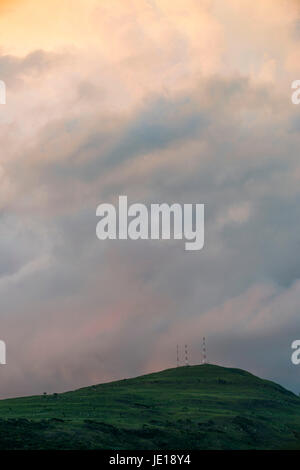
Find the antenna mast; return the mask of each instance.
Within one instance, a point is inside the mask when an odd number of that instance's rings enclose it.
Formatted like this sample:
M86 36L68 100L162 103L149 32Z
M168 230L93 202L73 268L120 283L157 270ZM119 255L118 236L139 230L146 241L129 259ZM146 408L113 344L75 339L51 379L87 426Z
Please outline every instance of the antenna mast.
M202 354L203 355L202 362L204 364L208 363L207 362L206 344L206 341L204 336L203 338Z
M188 360L188 352L187 345L185 345L185 365L187 366L189 365Z
M177 343L177 367L179 367L179 346Z

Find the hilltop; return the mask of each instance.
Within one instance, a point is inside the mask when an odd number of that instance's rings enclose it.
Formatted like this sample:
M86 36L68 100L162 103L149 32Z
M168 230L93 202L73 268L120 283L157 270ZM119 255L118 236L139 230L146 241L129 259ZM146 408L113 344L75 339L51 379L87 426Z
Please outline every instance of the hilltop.
M269 449L300 448L300 398L277 384L257 377L243 370L207 364L199 366L180 367L129 379L83 388L75 391L59 394L0 400L0 449L222 449Z

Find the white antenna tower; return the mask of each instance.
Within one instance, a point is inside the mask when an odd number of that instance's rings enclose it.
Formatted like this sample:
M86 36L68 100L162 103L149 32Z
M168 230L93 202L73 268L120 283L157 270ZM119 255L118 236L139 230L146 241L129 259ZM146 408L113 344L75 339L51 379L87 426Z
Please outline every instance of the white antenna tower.
M186 344L185 347L185 365L187 366L189 365L188 360L188 349Z
M179 367L179 346L177 343L177 367Z
M207 363L207 359L206 346L206 341L204 336L203 339L202 353L203 353L202 363L205 364Z

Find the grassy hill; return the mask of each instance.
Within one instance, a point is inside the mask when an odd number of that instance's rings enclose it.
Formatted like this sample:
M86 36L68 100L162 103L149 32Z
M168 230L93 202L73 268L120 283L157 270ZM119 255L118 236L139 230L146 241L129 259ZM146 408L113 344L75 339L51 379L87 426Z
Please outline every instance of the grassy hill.
M203 449L287 449L300 448L300 398L275 383L261 379L243 370L208 365L175 368L135 378L89 387L66 393L4 400L0 401L0 449Z

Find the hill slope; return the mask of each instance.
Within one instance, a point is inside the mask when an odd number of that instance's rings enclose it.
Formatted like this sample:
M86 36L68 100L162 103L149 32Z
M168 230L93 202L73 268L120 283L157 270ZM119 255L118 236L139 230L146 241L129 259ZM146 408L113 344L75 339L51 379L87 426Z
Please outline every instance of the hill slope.
M93 386L57 395L39 396L5 400L0 401L0 449L251 449L267 449L300 448L300 398L276 384L256 377L246 371L209 365L176 368L131 379Z

